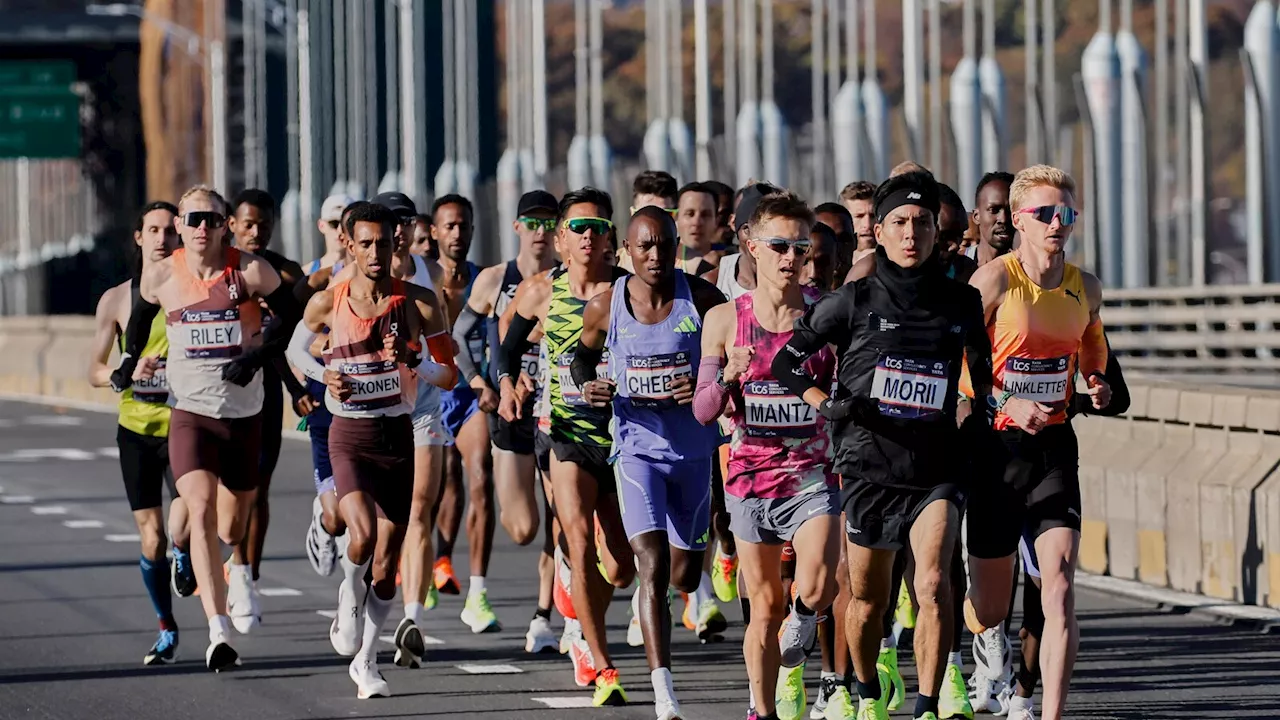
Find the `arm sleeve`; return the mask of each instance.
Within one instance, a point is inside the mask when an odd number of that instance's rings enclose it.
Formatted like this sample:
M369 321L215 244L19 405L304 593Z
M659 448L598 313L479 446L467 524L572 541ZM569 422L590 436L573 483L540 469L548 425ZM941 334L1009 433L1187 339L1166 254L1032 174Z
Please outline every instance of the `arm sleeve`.
M962 369L961 392L970 397L985 397L991 394L993 382L992 353L990 339L987 333L980 294L972 290L971 311L968 318L964 343L964 364Z
M260 356L278 356L283 354L291 339L294 329L302 317L301 308L291 290L282 283L278 288L264 298L274 317L272 321L263 331L263 343L257 351Z
M522 316L517 311L514 315L503 340L498 355L498 379L518 374L521 366L521 357L531 346L528 340L528 336L536 325L536 321Z
M1080 365L1079 369L1082 376L1087 378L1096 372L1106 375L1105 370L1109 367L1108 362L1109 349L1105 335L1101 318L1094 318L1086 328L1081 343L1078 360Z
M472 357L470 345L467 341L467 336L485 319L469 306L465 304L453 327L452 336L458 347L459 351L455 358L458 369L464 379L468 384L476 377L480 375L476 358Z
M1109 345L1106 372L1102 374L1111 387L1112 397L1106 408L1100 410L1093 408L1090 397L1082 393L1073 393L1068 413L1073 416L1079 414L1112 417L1123 415L1128 409L1132 400L1117 357L1109 352Z
M161 309L159 305L150 303L135 292L129 321L125 330L123 355L131 357L135 359L141 356L150 334L150 329L154 319Z
M283 355L277 355L270 358L270 363L281 379L293 402L295 403L308 394L307 390L298 380L292 371L288 363Z
M450 389L457 384L458 372L454 363L453 342L450 336L446 332L441 332L426 338L426 353L421 360L413 369L421 378L430 383L444 389Z
M311 330L303 323L299 323L296 327L286 352L287 359L307 377L319 382L323 382L325 367L310 352L310 348L319 335Z
M834 344L842 348L847 343L855 302L849 285L840 290L826 296L810 307L806 314L795 322L792 338L774 357L771 364L771 371L775 379L798 397L802 397L807 390L819 387L815 379L809 376L803 368L805 360L828 344Z
M726 410L731 394L719 381L725 362L723 357L704 357L700 362L693 404L693 411L696 419L703 425L711 425Z
M570 369L574 383L581 387L586 383L597 378L597 366L603 355L603 348L595 349L584 346L580 341L576 347Z

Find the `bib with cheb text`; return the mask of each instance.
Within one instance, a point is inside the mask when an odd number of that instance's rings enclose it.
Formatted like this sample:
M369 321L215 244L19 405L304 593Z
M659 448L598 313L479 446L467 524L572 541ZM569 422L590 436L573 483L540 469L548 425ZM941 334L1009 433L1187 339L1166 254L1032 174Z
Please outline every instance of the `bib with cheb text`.
M672 387L674 380L679 377L691 377L693 373L690 360L690 353L686 351L645 356L627 356L623 378L631 404L636 407L654 409L670 408L677 405Z

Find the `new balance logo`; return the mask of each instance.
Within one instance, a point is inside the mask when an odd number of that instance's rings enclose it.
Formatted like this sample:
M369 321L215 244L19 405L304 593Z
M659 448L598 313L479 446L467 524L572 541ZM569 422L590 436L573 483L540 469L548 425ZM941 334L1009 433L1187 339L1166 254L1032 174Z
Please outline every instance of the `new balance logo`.
M916 200L921 199L921 195L916 192L909 192L907 198L911 200Z
M675 329L675 332L683 334L688 334L697 333L699 330L697 324L692 317L686 316L678 323Z

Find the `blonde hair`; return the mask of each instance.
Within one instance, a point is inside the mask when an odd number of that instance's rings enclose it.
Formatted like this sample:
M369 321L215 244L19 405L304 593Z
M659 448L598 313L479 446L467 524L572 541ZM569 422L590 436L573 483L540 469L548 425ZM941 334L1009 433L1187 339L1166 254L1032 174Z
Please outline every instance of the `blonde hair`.
M180 215L187 200L192 197L202 195L213 200L216 206L220 207L223 215L227 214L228 206L227 202L216 190L209 186L202 184L197 184L184 192L179 201L178 206Z
M1034 189L1040 187L1052 187L1069 193L1074 200L1076 192L1076 184L1072 177L1064 170L1049 165L1037 164L1023 169L1016 174L1010 188L1009 194L1010 206L1013 211L1019 210L1022 206L1027 195Z
M913 161L908 160L898 164L891 170L889 176L890 178L905 174L912 172L930 172L927 168Z

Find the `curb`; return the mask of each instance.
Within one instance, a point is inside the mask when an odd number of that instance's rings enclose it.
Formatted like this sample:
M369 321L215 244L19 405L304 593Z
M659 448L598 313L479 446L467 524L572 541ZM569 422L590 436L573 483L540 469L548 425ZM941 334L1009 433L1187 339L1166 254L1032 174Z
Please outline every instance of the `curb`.
M1280 634L1280 611L1271 608L1242 604L1202 595L1154 587L1135 581L1077 571L1075 583L1078 587L1153 603L1160 609L1179 614L1191 614L1222 623L1267 634Z

